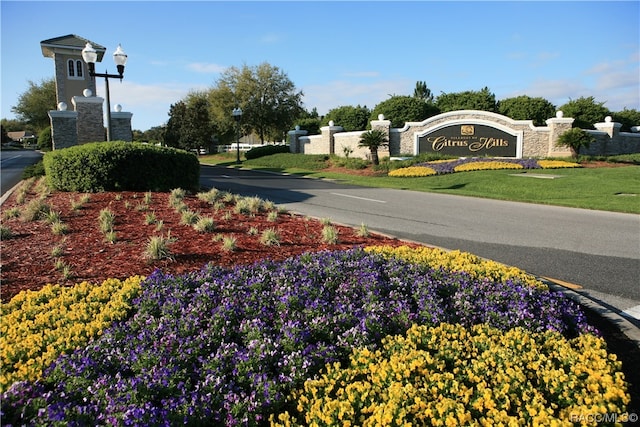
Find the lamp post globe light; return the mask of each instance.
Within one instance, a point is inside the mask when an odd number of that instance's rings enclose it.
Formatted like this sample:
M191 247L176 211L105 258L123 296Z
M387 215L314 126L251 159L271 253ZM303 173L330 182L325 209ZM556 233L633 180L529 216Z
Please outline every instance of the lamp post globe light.
M96 51L90 43L87 43L82 52L83 59L88 65L90 77L105 77L105 86L107 109L107 141L111 141L111 110L110 103L109 78L117 78L122 82L125 67L127 60L127 56L120 44L112 55L117 68L118 74L99 73L95 73L95 64L98 56Z
M239 107L233 109L232 114L235 120L237 129L237 149L236 164L240 164L240 149L239 145L240 141L240 125L239 127L240 122L243 112Z

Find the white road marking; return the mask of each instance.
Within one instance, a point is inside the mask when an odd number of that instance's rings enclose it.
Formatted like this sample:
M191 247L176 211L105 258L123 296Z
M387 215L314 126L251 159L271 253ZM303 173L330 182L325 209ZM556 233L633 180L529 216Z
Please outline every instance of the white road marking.
M386 201L374 199L367 198L356 196L339 193L330 193L330 194L343 197L346 197L358 199L368 201L380 203L387 203Z
M230 180L231 176L227 175L219 175L223 178L229 178Z
M17 155L12 157L6 158L1 160L1 162L9 161L17 158L22 157L22 155Z

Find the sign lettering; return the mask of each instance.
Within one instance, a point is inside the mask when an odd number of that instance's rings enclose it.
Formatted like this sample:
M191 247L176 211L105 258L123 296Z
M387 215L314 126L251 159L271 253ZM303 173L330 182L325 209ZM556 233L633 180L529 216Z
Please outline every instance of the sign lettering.
M457 124L444 127L420 136L418 141L419 153L432 152L461 156L475 155L477 156L516 157L517 143L517 137L499 129L487 125L469 124Z

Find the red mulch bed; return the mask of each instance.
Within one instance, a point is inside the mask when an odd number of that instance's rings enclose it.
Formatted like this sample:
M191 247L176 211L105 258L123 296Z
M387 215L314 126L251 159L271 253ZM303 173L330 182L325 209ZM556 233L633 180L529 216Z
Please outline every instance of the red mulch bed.
M99 283L110 277L123 279L132 275L148 275L156 269L178 274L198 270L208 263L229 267L250 263L267 258L280 260L309 251L334 250L350 248L355 246L379 244L399 245L405 243L397 239L374 234L364 237L357 236L357 230L350 227L333 224L339 231L339 242L335 244L322 243L322 221L281 212L274 222L269 221L265 211L254 215L233 213L233 203L227 203L225 208L217 211L209 204L190 194L184 200L190 209L214 218L216 227L212 233L197 232L192 226L181 224L181 215L169 205L170 193L152 193L150 205L143 210L145 192L108 192L89 194L90 200L79 209L72 209L72 202L80 199L80 193L54 192L43 200L52 210L59 212L63 223L67 225L68 233L55 236L46 220L26 221L19 218L4 219L5 213L15 206L23 210L29 202L39 197L32 188L23 204L16 203L17 191L2 205L3 225L11 230L13 237L0 241L1 265L1 302L7 302L21 290L36 290L49 283L72 284L84 281ZM174 259L151 261L145 257L145 250L150 236L168 235L177 240L169 246ZM115 215L116 243L109 243L99 228L99 213L106 207ZM265 246L260 241L262 230L275 227L280 236L280 246ZM221 240L214 241L217 235L236 237L237 250L225 251ZM145 217L151 212L164 224L159 232L154 224L146 224ZM58 258L71 268L67 278L55 265ZM57 247L62 249L62 255L54 258L52 251ZM250 235L251 227L257 228L258 234ZM231 218L225 220L225 214L231 211Z

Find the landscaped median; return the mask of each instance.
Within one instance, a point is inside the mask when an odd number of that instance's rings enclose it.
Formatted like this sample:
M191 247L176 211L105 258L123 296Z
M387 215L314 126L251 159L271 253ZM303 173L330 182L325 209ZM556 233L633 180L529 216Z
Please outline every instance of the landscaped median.
M3 425L265 425L382 425L443 425L526 421L530 425L571 425L572 415L624 413L629 397L619 361L606 351L605 341L588 325L578 304L551 290L524 272L460 252L449 253L435 249L378 247L308 253L280 261L267 260L231 269L210 265L198 272L175 276L157 271L145 279L132 278L122 283L104 281L94 299L91 286L84 284L64 289L48 287L40 291L20 294L2 307L2 348L16 348L26 336L70 336L61 329L72 331L96 316L105 322L63 345L35 345L29 360L3 364L10 387L3 386L2 413ZM27 374L22 365L35 365Z

